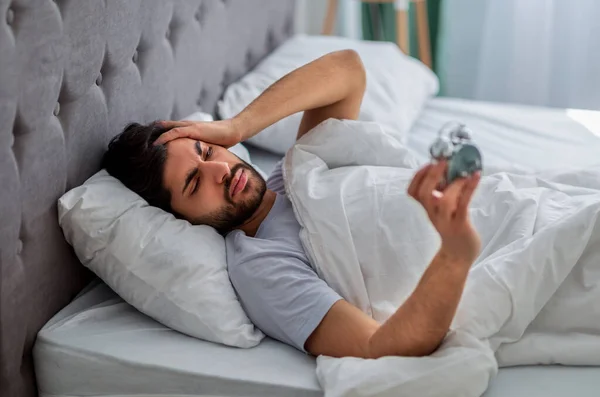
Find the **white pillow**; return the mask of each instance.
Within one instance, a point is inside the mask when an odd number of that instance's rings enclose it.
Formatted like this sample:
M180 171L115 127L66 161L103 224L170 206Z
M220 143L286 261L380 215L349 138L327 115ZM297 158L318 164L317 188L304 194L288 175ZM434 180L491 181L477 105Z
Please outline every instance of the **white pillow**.
M387 131L405 143L408 132L418 116L427 99L438 93L439 81L433 72L417 60L403 54L394 43L361 41L345 38L326 36L310 36L298 35L287 41L266 58L252 71L226 89L223 99L218 104L219 116L224 119L233 117L237 114L269 86L287 73L329 52L348 48L356 50L361 57L367 73L367 86L359 117L362 121L376 121ZM248 141L254 145L276 153L283 154L293 145L303 113L299 113L275 123Z
M158 208L150 206L141 198L102 169L82 185L71 190L61 197L58 202L59 222L67 240L73 247L81 263L89 268L126 301L142 312L171 328L194 337L238 347L251 347L257 345L263 337L246 316L237 298L228 276L227 270L224 238L209 226L194 226Z
M250 321L241 306L228 277L224 238L209 226L194 226L158 208L150 206L143 199L105 171L101 170L82 185L64 194L58 201L59 221L67 241L72 245L79 260L125 300L140 311L171 328L191 336L228 345L246 348L257 345L264 336Z

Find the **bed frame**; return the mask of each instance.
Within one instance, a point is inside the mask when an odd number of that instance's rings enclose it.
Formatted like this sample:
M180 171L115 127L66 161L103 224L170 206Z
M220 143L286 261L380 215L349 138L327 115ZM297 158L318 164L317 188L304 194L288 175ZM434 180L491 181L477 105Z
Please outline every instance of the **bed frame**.
M293 33L295 0L0 0L0 397L28 397L37 395L31 350L38 330L76 295L91 278L65 241L57 220L57 200L63 193L80 184L98 170L107 142L131 121L146 122L158 119L178 119L199 110L212 113L225 87L245 73Z

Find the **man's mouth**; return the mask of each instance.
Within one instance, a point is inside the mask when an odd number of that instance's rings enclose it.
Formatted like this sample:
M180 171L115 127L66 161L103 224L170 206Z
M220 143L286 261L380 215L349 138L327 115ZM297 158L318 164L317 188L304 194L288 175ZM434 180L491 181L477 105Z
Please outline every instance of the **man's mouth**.
M239 169L241 170L237 171L230 185L230 194L232 198L244 189L247 183L247 177L246 173L243 169Z

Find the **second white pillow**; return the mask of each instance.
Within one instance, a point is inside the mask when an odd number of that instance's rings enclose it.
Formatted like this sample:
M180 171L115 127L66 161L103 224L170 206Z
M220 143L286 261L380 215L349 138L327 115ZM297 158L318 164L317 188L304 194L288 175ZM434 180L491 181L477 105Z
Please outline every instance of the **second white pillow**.
M338 37L298 35L289 40L267 57L252 71L226 89L223 99L218 104L219 116L224 119L235 116L279 78L299 67L329 52L345 49L354 49L360 55L366 70L367 78L367 86L359 117L362 121L376 121L389 133L398 137L402 142L406 141L408 132L420 113L427 99L438 93L439 82L434 73L419 61L403 54L394 43L361 41ZM303 113L297 113L270 126L248 141L254 145L282 155L293 145L300 122Z

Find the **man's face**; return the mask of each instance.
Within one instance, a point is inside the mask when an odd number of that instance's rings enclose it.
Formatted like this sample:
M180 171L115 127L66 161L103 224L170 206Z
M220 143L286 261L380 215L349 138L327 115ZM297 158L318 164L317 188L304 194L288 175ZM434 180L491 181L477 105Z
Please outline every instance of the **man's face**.
M180 138L167 143L167 157L164 170L163 183L165 187L171 194L171 207L179 214L193 224L204 224L212 226L223 233L242 225L258 209L266 190L266 182L251 166L223 147L187 138Z

